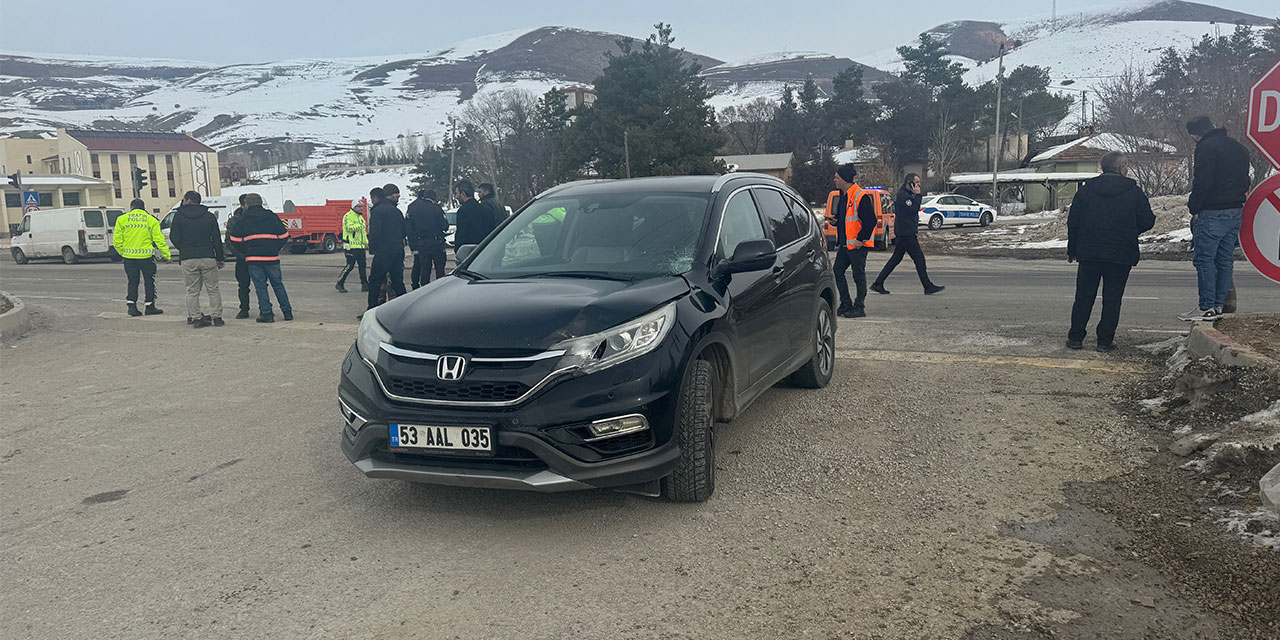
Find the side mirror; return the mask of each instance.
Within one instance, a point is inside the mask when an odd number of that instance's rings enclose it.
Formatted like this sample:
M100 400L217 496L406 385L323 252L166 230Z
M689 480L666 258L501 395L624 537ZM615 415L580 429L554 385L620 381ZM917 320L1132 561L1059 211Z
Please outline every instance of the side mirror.
M759 271L771 268L777 260L777 253L775 245L770 239L744 241L737 246L732 257L722 261L716 266L715 274L718 277L739 273Z
M456 263L460 264L467 260L475 251L479 245L473 244L461 245L455 249L455 253Z

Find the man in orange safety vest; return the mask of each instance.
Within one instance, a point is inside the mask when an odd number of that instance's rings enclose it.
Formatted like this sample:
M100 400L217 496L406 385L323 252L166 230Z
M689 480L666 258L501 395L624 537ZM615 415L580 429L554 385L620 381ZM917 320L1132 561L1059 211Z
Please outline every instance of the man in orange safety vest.
M837 168L833 183L841 194L828 216L838 233L838 249L834 264L837 288L839 292L840 304L836 314L846 318L858 318L866 316L864 304L867 293L866 266L868 250L874 246L873 236L877 222L874 203L870 195L856 183L857 170L853 164L844 164ZM844 272L851 267L858 295L851 301L847 282Z

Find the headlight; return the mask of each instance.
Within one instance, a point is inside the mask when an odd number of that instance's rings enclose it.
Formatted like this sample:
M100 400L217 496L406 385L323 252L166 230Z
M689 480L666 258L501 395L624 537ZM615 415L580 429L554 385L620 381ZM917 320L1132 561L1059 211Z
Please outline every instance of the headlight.
M390 342L390 333L377 321L375 311L369 310L363 316L358 330L357 341L357 349L361 356L370 361L376 361L381 342Z
M630 322L599 333L563 341L553 348L566 351L560 361L560 368L576 366L586 373L592 373L627 361L651 352L661 343L674 323L677 303L673 302L660 309Z

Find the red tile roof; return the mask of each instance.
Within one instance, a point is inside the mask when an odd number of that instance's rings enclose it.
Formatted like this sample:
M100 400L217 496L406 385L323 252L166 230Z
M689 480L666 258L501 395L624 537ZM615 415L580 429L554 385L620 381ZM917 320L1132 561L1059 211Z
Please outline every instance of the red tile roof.
M84 144L89 150L102 151L155 152L215 152L214 149L185 134L168 132L130 131L107 131L67 129L66 134Z

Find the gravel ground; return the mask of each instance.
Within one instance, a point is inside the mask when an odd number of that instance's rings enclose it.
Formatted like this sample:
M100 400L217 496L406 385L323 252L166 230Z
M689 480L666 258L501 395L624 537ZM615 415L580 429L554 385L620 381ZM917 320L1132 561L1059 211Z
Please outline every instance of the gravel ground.
M1219 320L1214 326L1240 344L1245 345L1263 355L1280 362L1280 315L1258 315L1240 316Z

